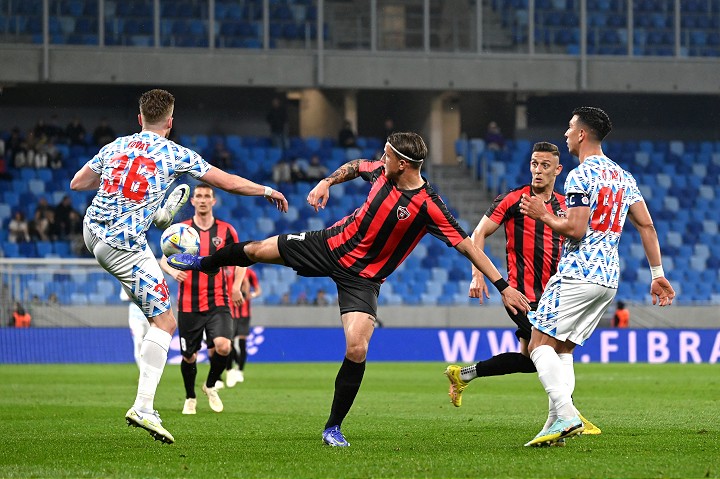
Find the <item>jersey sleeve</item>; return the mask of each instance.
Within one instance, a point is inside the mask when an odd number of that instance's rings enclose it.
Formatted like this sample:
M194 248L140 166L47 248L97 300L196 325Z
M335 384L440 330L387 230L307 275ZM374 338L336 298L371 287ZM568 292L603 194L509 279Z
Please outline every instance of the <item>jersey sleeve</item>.
M626 204L629 206L640 201L644 201L642 194L639 189L636 181L631 174L627 173L628 175L628 181L629 187L627 188L625 200Z
M207 173L212 167L205 159L196 152L190 149L174 144L173 147L177 163L176 173L181 174L187 173L195 179L199 179Z
M565 195L566 197L571 194L581 194L587 196L590 194L588 177L583 164L570 171L565 182Z
M503 224L507 220L509 207L512 205L507 193L497 196L486 212L485 215L492 221L497 224Z
M102 147L96 155L89 160L86 164L94 173L98 174L102 174L102 169L105 162L105 159L111 156L110 152L116 147L118 140L114 141Z
M433 194L426 203L429 218L427 229L428 233L444 242L448 247L455 247L468 236L447 208L445 204L439 196Z
M227 245L235 243L239 243L239 237L235 229L232 225L228 223L227 226L227 239L225 243Z
M377 180L382 174L384 170L384 162L380 161L366 160L362 160L359 165L359 171L360 177L366 181L373 182Z

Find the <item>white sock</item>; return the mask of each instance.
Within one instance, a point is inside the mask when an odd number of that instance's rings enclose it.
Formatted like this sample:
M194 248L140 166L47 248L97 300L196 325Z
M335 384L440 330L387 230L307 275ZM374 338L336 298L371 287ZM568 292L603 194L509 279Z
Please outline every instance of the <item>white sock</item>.
M461 368L460 379L465 382L469 382L478 377L477 375L476 364L471 366L466 366Z
M564 353L562 354L558 354L563 364L564 377L570 389L570 395L574 394L575 383L574 364L574 357L572 353ZM580 416L580 412L573 406L576 414Z
M565 381L563 370L563 365L558 355L552 347L548 345L543 345L534 349L530 356L534 363L538 372L538 376L555 408L559 417L563 419L571 419L575 414L568 386Z
M141 348L141 366L137 394L134 406L143 412L153 412L154 408L153 404L155 393L164 369L172 336L168 333L156 327L151 327L143 340Z
M558 416L557 411L552 401L548 396L548 416L546 422L543 427L543 431L544 430L548 429L556 420Z

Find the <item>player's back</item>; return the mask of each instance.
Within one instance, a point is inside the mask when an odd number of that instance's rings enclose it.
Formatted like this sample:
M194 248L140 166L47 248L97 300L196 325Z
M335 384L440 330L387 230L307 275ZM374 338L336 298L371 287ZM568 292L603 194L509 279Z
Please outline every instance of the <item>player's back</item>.
M590 209L590 218L585 236L579 241L566 240L565 251L558 270L564 275L589 280L593 282L611 287L617 287L619 274L618 244L630 205L642 199L635 180L631 174L605 156L590 156L569 174L565 184L566 194L580 193L587 196Z
M128 250L139 250L145 243L145 231L149 228L154 214L159 207L166 191L179 175L188 173L199 179L210 167L198 154L150 131L143 131L129 136L120 137L104 147L88 164L93 171L101 175L101 183L97 193L86 213L85 221L96 236L115 247Z

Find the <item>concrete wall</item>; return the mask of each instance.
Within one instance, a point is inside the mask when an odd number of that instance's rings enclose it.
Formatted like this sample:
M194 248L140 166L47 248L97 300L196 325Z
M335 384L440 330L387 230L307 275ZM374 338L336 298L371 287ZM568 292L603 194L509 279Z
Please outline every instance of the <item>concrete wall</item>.
M470 90L532 92L559 92L700 93L711 94L720 92L720 85L711 79L720 77L720 62L712 58L676 57L587 57L586 62L576 56L476 54L425 54L401 52L323 51L323 62L317 62L317 52L301 50L243 51L210 50L192 52L168 49L113 48L109 49L56 46L49 47L47 69L44 64L42 45L0 45L3 67L0 71L0 82L11 83L45 82L102 84L252 86L291 88L331 88L424 90ZM586 66L586 84L582 84L582 70ZM319 63L324 70L318 72Z
M503 307L478 305L462 307L439 307L435 306L417 307L387 306L379 308L379 318L385 327L422 327L459 328L512 327L513 325ZM720 329L720 308L707 306L662 308L647 306L630 306L631 318L631 326L639 328L699 328ZM33 326L82 326L115 327L127 325L127 306L89 307L66 307L60 308L41 306L32 306ZM339 313L336 306L321 307L307 306L293 306L289 307L275 306L254 306L253 311L253 324L258 326L285 327L340 327ZM610 325L608 316L601 326Z

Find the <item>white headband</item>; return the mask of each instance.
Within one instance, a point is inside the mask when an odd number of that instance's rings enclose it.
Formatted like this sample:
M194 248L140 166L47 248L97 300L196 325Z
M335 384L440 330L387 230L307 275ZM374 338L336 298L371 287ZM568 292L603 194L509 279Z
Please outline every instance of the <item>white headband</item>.
M411 158L404 154L400 152L388 141L387 143L386 141L386 146L389 146L396 154L405 159L412 162L419 163L424 161L424 159L419 160Z

